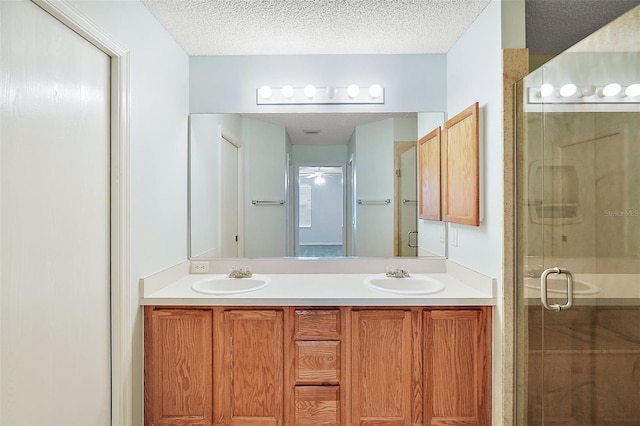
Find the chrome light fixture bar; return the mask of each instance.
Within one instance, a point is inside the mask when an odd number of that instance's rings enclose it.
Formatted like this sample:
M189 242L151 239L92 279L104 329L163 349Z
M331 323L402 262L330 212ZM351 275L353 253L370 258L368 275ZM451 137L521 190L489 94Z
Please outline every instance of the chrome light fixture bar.
M633 104L640 103L640 83L631 84L626 87L616 83L612 83L604 86L598 87L591 85L579 87L572 83L568 83L557 87L547 83L539 87L532 87L528 88L528 104L535 104Z
M277 88L273 88L269 86L262 86L256 90L256 99L257 105L300 105L345 104L384 104L385 100L385 95L384 88L377 84L367 87L360 87L353 84L347 87L316 87L312 85L307 85L303 87L294 87L287 85Z

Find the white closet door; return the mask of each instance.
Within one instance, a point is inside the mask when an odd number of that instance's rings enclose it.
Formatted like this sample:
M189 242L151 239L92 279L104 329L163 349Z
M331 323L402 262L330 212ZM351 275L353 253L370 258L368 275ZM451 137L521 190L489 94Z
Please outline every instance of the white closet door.
M1 220L0 237L1 305L0 425L110 425L110 186L110 127L109 106L110 58L31 2L25 1L0 1L0 121L0 194Z

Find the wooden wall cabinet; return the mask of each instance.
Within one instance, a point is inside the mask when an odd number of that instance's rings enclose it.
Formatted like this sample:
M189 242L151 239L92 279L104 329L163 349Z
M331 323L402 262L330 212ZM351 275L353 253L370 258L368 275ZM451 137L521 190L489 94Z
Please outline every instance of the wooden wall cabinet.
M373 308L361 307L233 309L220 307L182 308L145 307L145 425L294 425L307 426L456 425L489 426L491 419L491 307L463 308Z
M445 166L444 171L445 175L444 220L448 222L470 225L479 226L479 103L475 103L444 123Z
M418 143L419 215L421 219L441 221L478 226L480 222L479 193L480 189L479 136L479 104L475 103L444 123L444 132L438 127L420 139Z
M441 128L438 127L418 140L418 168L419 190L419 217L422 219L440 221L442 218L442 205L441 201L442 185L441 158L442 160L441 147Z

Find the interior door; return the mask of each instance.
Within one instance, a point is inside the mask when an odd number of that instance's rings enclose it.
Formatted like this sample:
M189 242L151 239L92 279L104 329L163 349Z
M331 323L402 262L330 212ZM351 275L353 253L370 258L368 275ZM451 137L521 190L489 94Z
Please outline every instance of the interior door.
M637 185L640 174L632 158L638 158L640 139L637 132L627 130L636 127L638 112L565 112L557 110L526 114L521 124L523 135L523 179L520 187L524 195L521 205L519 248L522 258L522 314L527 320L526 329L519 330L526 339L526 368L521 370L526 384L526 425L607 425L640 424L640 314L639 255L640 215Z
M238 148L228 140L223 137L221 145L221 155L220 206L221 210L220 217L220 239L220 253L222 258L230 258L238 256L238 208L239 197L238 174Z
M1 347L0 408L3 425L111 425L110 284L110 57L29 1L1 2L0 6L0 67L1 227L1 321Z

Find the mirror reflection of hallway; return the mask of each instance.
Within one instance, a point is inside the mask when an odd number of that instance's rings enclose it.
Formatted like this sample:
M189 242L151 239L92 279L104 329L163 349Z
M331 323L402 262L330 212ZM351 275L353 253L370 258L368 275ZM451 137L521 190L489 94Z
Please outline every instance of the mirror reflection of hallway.
M344 217L345 213L344 202L344 165L297 165L296 191L297 197L296 209L295 256L300 257L333 257L345 255L344 246Z
M395 142L394 147L394 169L395 173L394 182L394 256L418 256L418 238L417 231L418 227L417 206L417 142Z

